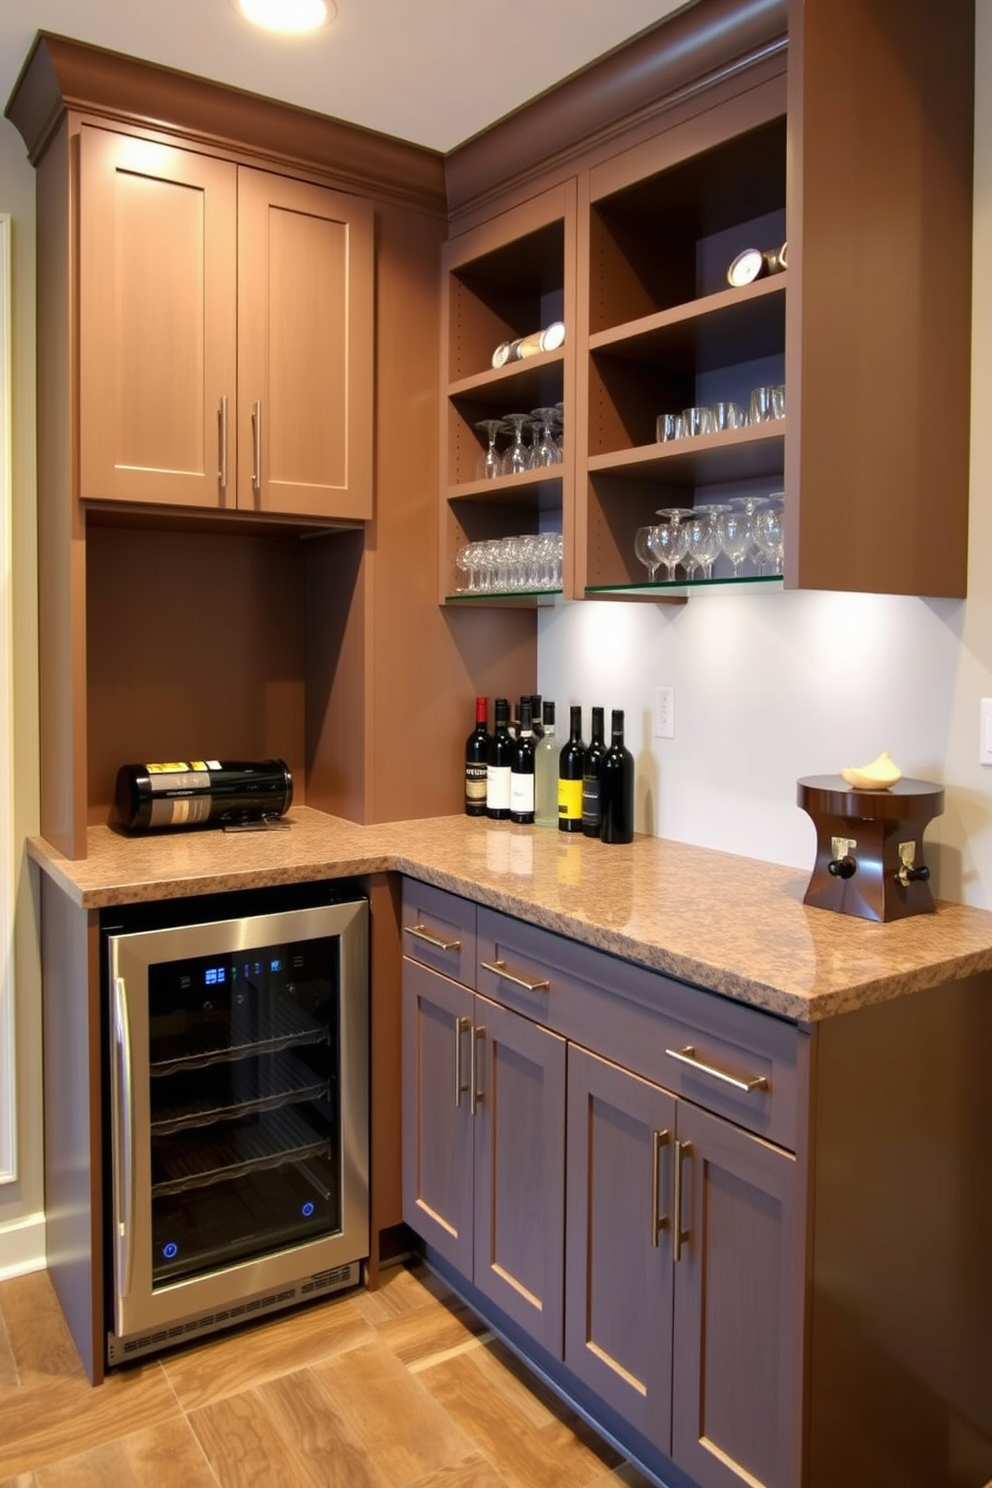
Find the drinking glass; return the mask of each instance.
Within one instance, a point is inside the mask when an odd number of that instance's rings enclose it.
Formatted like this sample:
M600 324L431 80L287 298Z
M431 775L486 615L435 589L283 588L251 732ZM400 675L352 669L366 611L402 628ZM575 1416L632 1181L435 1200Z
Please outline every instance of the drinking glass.
M654 526L646 525L638 528L635 534L634 546L635 556L647 567L649 582L654 582L656 572L662 561L662 557L656 550L653 542Z
M713 409L708 406L696 406L683 410L682 415L684 426L685 437L693 437L714 432Z
M512 441L502 458L502 475L513 475L530 469L530 452L523 438L524 429L531 421L531 415L527 413L506 414L503 421L513 436Z
M560 449L554 437L554 427L557 421L557 409L552 406L533 409L531 460L531 468L543 468L559 463L561 459Z
M660 522L650 530L652 534L652 547L660 557L666 568L666 582L673 582L675 569L687 553L689 544L689 527L677 517L665 521Z
M731 560L734 578L740 578L741 565L751 550L754 541L751 521L751 517L744 511L735 509L722 513L716 519L723 553Z
M785 417L785 385L763 385L753 388L750 397L750 423L756 423L773 421Z
M739 428L748 425L748 412L738 403L731 401L722 401L714 404L712 409L714 430L719 431Z
M503 473L501 457L496 448L497 434L509 432L508 426L500 419L491 418L478 421L474 426L485 433L487 437L487 449L480 455L477 465L477 477L481 479L495 479Z
M685 437L685 422L682 414L674 413L665 413L658 416L656 420L656 442L666 442Z
M783 508L777 503L769 503L757 512L753 520L753 526L755 541L762 554L773 563L773 573L780 575L782 571L784 551L784 517Z
M707 580L712 578L713 563L721 551L721 541L715 512L698 510L687 524L688 538L687 552L702 571L702 577Z

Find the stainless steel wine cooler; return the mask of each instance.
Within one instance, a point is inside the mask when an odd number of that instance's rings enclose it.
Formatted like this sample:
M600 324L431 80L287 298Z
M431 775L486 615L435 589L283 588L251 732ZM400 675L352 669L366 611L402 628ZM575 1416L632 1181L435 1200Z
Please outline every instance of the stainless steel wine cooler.
M108 1000L111 1186L108 1363L118 1363L357 1282L369 1248L368 1185L369 1058L367 901L355 898L150 928L148 911L105 917L104 939Z

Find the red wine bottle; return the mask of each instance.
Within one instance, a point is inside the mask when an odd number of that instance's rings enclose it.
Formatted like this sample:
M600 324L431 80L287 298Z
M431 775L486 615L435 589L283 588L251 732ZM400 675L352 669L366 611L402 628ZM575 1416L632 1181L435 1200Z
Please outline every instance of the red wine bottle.
M607 751L604 736L604 708L592 707L591 739L585 754L582 793L582 833L590 837L599 837L601 825L600 794L600 771L602 761Z
M571 705L570 710L570 733L559 754L559 778L558 791L559 831L571 833L582 833L582 789L585 749L581 736L581 706Z
M633 838L634 794L634 757L624 746L624 710L612 710L611 745L601 763L600 778L601 840L607 843L630 843Z
M519 732L514 744L511 762L510 787L510 820L519 824L533 824L535 815L535 745L532 723L530 698L523 698L520 703Z
M475 727L466 740L465 748L464 809L469 816L486 816L487 772L490 736L488 732L488 698L476 697Z
M487 780L486 815L494 819L508 819L510 814L510 776L513 742L508 729L509 717L509 703L507 698L497 698L495 704L495 723L494 732L490 739L487 761Z

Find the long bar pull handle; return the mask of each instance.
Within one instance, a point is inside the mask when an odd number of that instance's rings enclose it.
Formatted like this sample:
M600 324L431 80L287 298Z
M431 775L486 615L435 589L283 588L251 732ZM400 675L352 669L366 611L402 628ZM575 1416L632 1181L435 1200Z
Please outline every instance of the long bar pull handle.
M462 1034L471 1027L471 1019L465 1016L456 1016L454 1020L455 1026L455 1048L454 1067L455 1089L455 1108L460 1107L462 1095L469 1089L468 1085L463 1082L461 1063Z
M675 1262L681 1259L682 1245L689 1237L689 1233L683 1229L682 1209L683 1197L683 1160L692 1154L692 1143L687 1141L675 1143L675 1164L673 1218L672 1222L673 1232L673 1258Z
M492 973L503 980L520 987L529 992L551 991L551 985L549 980L529 981L510 972L507 968L505 961L497 959L492 962L483 961L480 963L483 969Z
M470 1114L475 1117L479 1103L484 1100L485 1094L479 1087L479 1046L485 1037L486 1032L485 1027L476 1025L472 1028L471 1039L470 1084Z
M455 940L446 941L427 932L422 922L416 925L405 927L408 934L423 941L433 947L446 952L461 949L461 940Z
M225 395L220 398L219 416L219 482L221 490L226 492L228 484L228 399Z
M257 399L252 405L253 461L252 486L256 493L260 492L261 486L261 402Z
M768 1079L763 1076L742 1080L700 1060L696 1056L694 1046L690 1045L678 1050L666 1048L665 1053L670 1057L689 1066L696 1071L708 1075L745 1093L751 1093L756 1090L768 1088Z
M666 1130L652 1130L652 1171L651 1194L651 1248L658 1248L660 1232L669 1225L668 1215L658 1215L660 1179L659 1173L661 1149L668 1144L670 1133Z
M115 1111L115 1126L121 1149L114 1154L115 1187L117 1195L117 1292L122 1298L130 1293L132 1274L135 1176L134 1172L135 1152L133 1126L133 1088L130 1033L125 980L117 975L113 980L115 1039L117 1055L114 1089Z

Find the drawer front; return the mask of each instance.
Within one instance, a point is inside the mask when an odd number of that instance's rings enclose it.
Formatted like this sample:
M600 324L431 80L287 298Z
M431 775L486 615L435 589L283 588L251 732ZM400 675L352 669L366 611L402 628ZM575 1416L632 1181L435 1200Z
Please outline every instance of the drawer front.
M477 912L478 990L544 1024L583 1047L791 1151L797 1146L797 1071L802 1033L788 1021L658 973L481 906Z
M474 987L476 955L476 905L458 896L410 878L404 878L402 909L402 949L405 956L469 987Z

